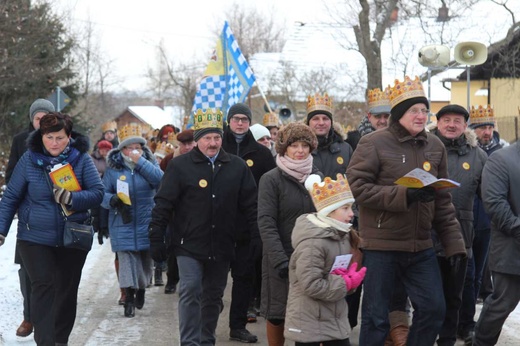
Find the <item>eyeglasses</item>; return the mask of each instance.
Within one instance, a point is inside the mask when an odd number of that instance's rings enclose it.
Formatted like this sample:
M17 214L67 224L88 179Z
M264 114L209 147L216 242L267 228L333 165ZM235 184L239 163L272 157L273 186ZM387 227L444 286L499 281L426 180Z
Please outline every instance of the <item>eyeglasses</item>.
M240 122L245 124L249 123L249 118L247 117L237 117L235 116L231 118L231 122L235 123L239 123Z
M430 112L430 110L428 109L421 109L413 108L415 109L410 109L406 112L415 116L420 114L424 115L428 115Z

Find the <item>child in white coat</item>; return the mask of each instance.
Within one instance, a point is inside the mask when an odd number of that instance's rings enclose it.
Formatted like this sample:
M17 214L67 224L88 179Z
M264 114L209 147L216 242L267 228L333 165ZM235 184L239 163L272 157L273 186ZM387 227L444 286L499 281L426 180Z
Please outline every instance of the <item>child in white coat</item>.
M298 218L292 233L292 245L294 249L289 266L289 280L290 284L286 315L284 335L287 339L295 341L295 345L349 346L350 327L348 317L348 308L345 297L360 285L365 275L366 267L357 271L358 263L361 263L361 256L358 248L359 238L351 226L350 222L353 216L352 207L354 200L347 180L339 173L336 181L328 177L321 182L318 176L311 175L306 182L306 187L311 193L317 212L303 215Z

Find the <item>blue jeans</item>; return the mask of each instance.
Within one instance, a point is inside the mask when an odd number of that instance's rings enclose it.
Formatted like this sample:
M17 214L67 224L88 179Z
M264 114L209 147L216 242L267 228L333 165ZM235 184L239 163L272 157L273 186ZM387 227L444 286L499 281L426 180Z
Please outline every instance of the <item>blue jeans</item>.
M221 307L221 302L227 282L228 274L230 265L229 261L202 261L186 256L178 256L177 260L179 271L180 280L179 285L179 299L178 308L180 337L182 346L215 345L215 332Z
M444 320L445 312L445 304L441 277L435 254L432 248L415 253L395 251L383 251L363 250L363 265L368 268L364 280L364 294L362 304L362 322L361 326L359 344L365 346L378 346L383 345L389 330L388 314L391 306L393 293L396 280L400 277L414 309L412 325L409 332L407 345L433 345Z

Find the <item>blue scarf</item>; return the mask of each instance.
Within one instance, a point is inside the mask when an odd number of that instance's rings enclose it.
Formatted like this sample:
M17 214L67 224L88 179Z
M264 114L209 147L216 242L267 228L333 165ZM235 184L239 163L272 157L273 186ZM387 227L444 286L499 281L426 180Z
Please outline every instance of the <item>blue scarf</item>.
M31 157L33 161L36 165L41 167L50 172L52 168L57 164L65 164L70 163L73 167L79 158L80 153L77 149L71 146L74 142L74 139L71 138L68 144L61 154L57 156L53 156L47 151L43 145L42 146L43 153L31 151Z

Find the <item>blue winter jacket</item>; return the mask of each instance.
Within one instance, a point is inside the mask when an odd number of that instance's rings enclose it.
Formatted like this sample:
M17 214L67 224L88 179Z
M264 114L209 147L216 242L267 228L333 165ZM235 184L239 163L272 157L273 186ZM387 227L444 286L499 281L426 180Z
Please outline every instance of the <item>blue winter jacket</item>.
M50 246L63 246L63 230L65 221L60 206L55 201L47 169L39 164L42 157L51 158L43 153L43 147L42 136L39 130L35 130L29 136L27 140L28 149L18 162L0 204L0 234L7 235L14 216L18 210L18 218L17 239ZM88 152L89 146L88 138L73 131L70 147L77 149L80 154L71 163L82 190L72 193L72 210L76 212L67 218L70 220L83 223L90 217L89 209L98 206L101 202L103 195L103 186L96 168Z
M121 155L121 151L117 149L112 150L107 157L107 168L103 177L103 181L105 188L105 193L101 206L109 210L109 220L108 224L112 249L113 252L122 251L140 251L149 249L148 226L151 219L151 214L154 204L154 197L162 177L163 173L148 147L143 146L143 155L139 159L133 171L125 164ZM131 204L130 209L131 209L132 221L127 224L123 224L122 217L118 210L110 207L110 200L117 192L117 181L119 180L128 183Z

